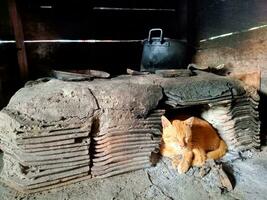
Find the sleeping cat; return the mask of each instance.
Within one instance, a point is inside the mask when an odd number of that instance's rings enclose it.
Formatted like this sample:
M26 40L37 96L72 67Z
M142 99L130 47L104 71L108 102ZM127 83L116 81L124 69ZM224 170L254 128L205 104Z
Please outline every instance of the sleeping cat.
M160 150L161 155L171 158L173 167L178 169L178 173L185 173L192 166L201 166L205 163L206 159L217 159L221 158L225 154L227 150L227 146L223 140L219 137L217 133L211 125L206 121L196 117L185 118L185 120L181 120L177 119L172 121L172 123L164 116L161 117L163 129L162 140Z

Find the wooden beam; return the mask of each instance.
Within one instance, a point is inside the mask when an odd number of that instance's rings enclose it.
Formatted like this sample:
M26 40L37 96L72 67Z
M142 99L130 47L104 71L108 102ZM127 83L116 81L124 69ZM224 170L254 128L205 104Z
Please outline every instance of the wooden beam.
M26 52L24 41L24 35L23 31L22 22L19 14L17 9L16 0L8 0L8 5L9 13L15 37L17 50L18 62L20 69L21 80L26 81L28 77L28 66Z

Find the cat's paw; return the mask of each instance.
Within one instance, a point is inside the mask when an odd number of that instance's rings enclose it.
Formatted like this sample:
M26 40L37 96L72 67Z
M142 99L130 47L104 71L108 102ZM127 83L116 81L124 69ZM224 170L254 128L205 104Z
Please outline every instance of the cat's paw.
M179 164L177 168L178 169L178 173L182 174L188 171L190 166L187 164L189 163L183 162Z
M195 166L200 167L204 165L206 160L206 157L199 157L195 159L194 158L192 165Z
M194 157L192 164L193 166L197 166L200 167L204 165L207 158L205 153L202 151L198 149L193 149Z
M180 162L180 159L178 158L173 158L172 161L172 166L175 170L177 168Z

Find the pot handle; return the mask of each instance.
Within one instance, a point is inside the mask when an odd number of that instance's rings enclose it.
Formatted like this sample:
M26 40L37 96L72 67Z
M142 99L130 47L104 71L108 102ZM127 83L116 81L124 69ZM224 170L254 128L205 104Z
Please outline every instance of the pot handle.
M151 36L152 32L159 31L160 31L160 42L163 43L163 32L161 28L154 28L150 30L149 33L148 38L148 42L151 43L152 41Z

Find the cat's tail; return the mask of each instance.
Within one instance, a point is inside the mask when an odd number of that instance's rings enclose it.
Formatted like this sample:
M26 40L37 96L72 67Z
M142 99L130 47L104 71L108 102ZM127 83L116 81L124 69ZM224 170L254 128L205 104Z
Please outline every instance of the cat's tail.
M227 151L227 147L226 143L222 140L220 140L220 144L218 148L216 150L208 152L207 155L207 159L213 159L215 160L221 158L223 156L224 156Z

